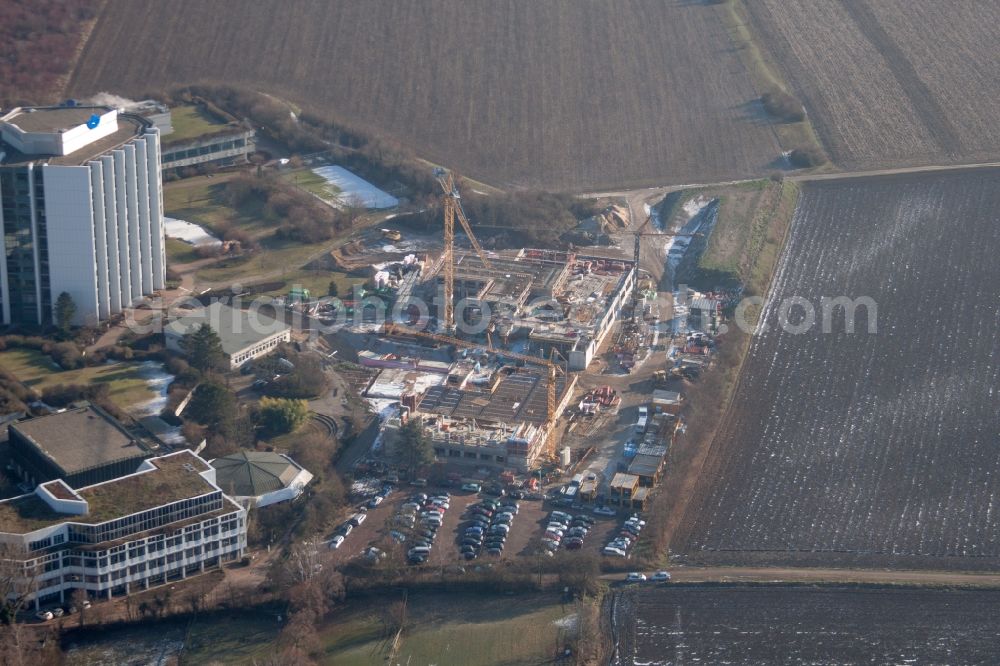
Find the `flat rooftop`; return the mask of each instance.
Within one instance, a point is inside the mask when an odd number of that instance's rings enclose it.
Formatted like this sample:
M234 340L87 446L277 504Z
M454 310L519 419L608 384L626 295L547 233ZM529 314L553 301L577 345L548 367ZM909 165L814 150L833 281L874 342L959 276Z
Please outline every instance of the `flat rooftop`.
M206 307L172 321L166 325L165 330L179 337L193 331L204 323L208 323L220 338L223 350L227 355L231 356L278 333L290 330L289 326L259 312L252 314L218 302L214 302Z
M81 106L61 107L26 107L5 118L4 121L19 128L25 132L36 133L51 133L63 131L86 123L93 114L102 114L112 110L105 106Z
M78 495L88 502L88 513L84 515L73 515L56 512L43 500L33 493L0 502L0 532L25 533L61 523L97 524L189 498L197 497L218 490L200 474L212 468L191 451L183 450L174 454L147 460L152 469L77 490Z
M58 413L13 423L9 427L31 443L63 471L63 477L118 461L146 457L150 450L124 429L117 421L95 406L88 405Z
M0 149L5 155L0 166L22 166L31 162L62 166L77 166L84 165L113 149L120 147L152 126L150 122L136 115L119 113L117 117L118 127L117 131L103 138L88 144L74 152L63 156L47 154L28 154L22 153L0 139Z

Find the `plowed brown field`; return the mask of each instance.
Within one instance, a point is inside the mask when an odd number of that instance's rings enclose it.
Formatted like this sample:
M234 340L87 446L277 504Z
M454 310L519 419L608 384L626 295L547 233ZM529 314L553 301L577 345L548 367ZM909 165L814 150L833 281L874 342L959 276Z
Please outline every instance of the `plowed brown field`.
M568 190L612 186L701 182L765 174L780 152L771 127L762 118L758 97L719 17L724 8L695 2L648 0L514 2L508 1L429 0L420 2L325 0L258 1L182 0L175 2L109 0L70 84L78 97L105 90L132 96L172 86L203 82L221 82L248 86L287 98L305 108L403 141L422 155L492 184Z
M804 104L834 162L847 170L906 165L964 163L995 160L1000 152L1000 79L1000 4L992 2L921 0L755 0L746 3L755 33Z

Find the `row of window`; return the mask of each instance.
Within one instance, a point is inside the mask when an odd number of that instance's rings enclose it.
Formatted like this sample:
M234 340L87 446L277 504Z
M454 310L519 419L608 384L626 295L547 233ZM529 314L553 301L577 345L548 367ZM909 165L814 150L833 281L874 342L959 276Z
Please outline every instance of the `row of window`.
M219 152L233 150L246 147L247 143L245 139L241 137L239 139L223 141L209 144L189 149L170 152L162 154L162 163L166 164L183 159L187 159Z
M478 453L471 451L463 451L452 449L446 449L442 447L434 447L435 453L438 457L463 458L471 460L492 461L499 463L505 463L505 456L502 456L485 453Z
M264 353L274 348L284 341L284 335L267 341L248 351L242 353L233 358L232 362L236 364L240 364L248 360Z

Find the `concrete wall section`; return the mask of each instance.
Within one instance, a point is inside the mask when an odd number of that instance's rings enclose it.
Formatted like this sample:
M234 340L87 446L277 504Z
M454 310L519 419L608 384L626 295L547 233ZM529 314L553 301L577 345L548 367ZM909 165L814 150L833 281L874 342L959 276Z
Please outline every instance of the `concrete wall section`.
M151 245L148 171L147 166L148 158L146 141L140 140L134 143L136 163L136 172L138 219L140 268L141 294L150 294L153 290Z
M77 305L73 324L95 324L99 318L97 264L95 257L95 240L93 216L91 205L91 170L85 166L72 167L44 166L43 173L45 194L49 271L53 312L58 296L66 291Z
M152 266L152 285L154 290L164 289L165 285L166 260L165 255L165 234L163 220L163 207L160 142L159 135L156 130L148 130L145 135L147 159L147 175L149 191L150 231Z
M108 273L109 307L111 314L121 313L122 309L122 298L120 268L118 260L118 222L114 159L110 154L101 157L101 162L103 186L103 193L105 204L105 235L106 245L105 252L108 259Z
M94 245L97 277L98 297L98 314L101 319L106 319L110 314L110 303L108 269L107 236L104 207L105 203L104 184L102 166L100 162L90 162L88 166L90 170L91 194L94 225Z
M142 283L142 265L141 242L139 219L139 211L136 160L136 150L133 144L124 145L125 161L127 217L129 238L129 275L131 283L131 297L130 304L139 300L143 294Z
M130 272L130 245L128 217L128 208L126 190L126 159L124 150L113 150L116 207L117 219L117 262L119 267L122 308L129 307L133 301L132 284Z

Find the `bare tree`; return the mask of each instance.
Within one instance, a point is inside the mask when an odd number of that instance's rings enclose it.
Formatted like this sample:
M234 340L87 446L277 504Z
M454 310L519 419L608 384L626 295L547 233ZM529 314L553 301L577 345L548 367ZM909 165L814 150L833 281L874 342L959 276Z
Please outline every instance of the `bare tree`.
M24 560L27 554L23 547L13 544L5 543L0 545L0 598L3 604L0 614L0 621L4 624L10 624L14 622L18 613L23 609L34 588L38 573L38 566L28 570L24 564Z

